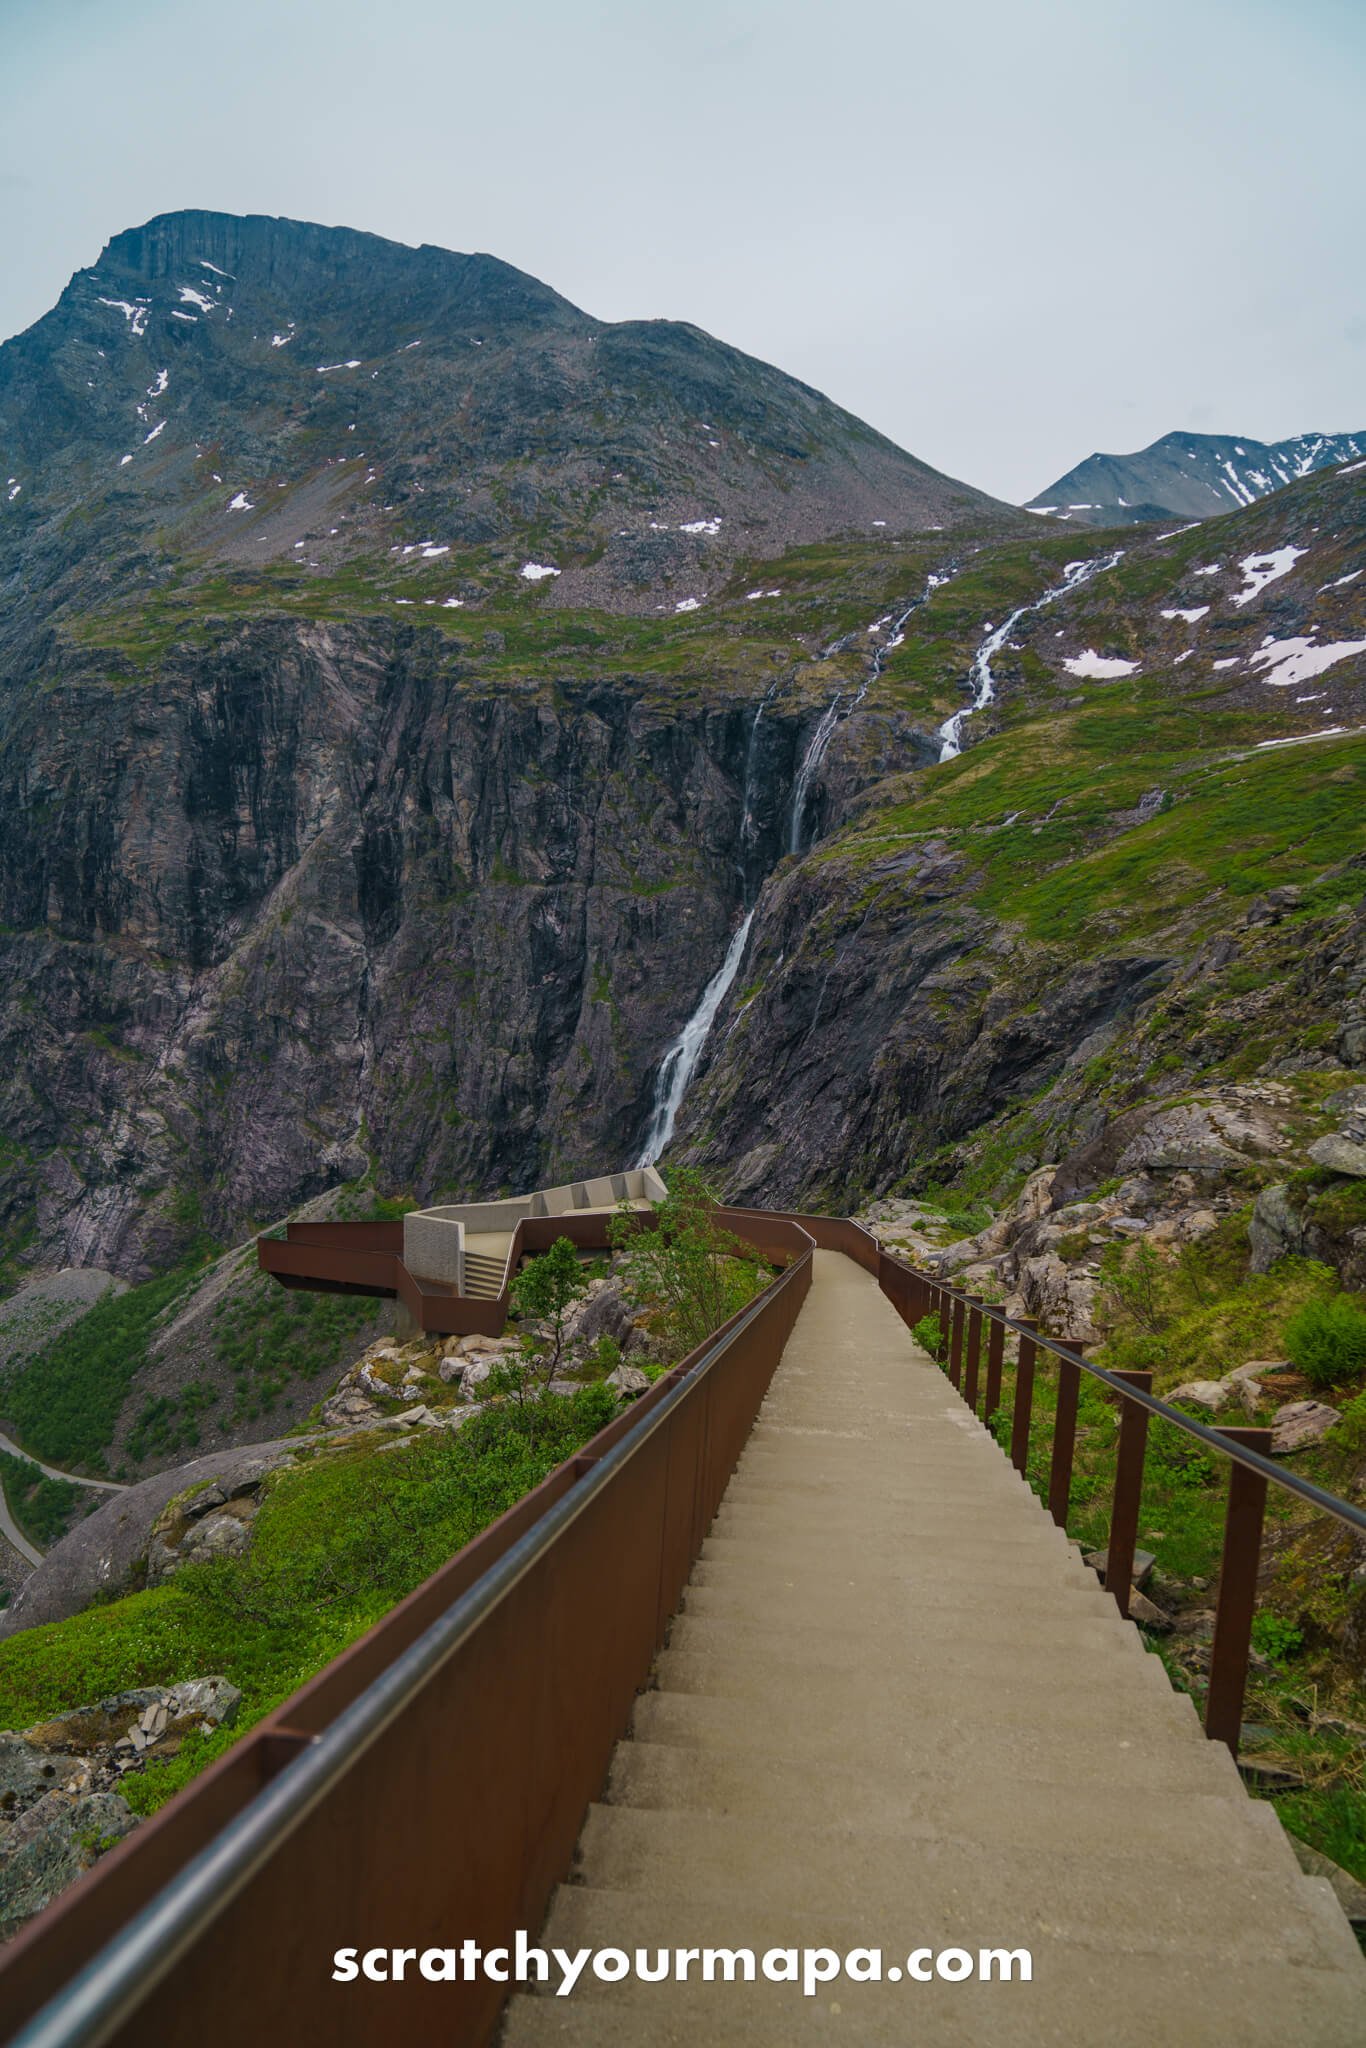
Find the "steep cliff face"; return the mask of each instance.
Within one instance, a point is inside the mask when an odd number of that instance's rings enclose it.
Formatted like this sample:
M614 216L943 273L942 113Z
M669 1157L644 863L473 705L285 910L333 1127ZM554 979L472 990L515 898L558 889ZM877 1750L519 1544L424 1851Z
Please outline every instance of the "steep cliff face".
M704 703L624 680L494 686L441 635L379 623L341 627L262 619L167 655L153 679L117 689L80 666L14 705L0 753L3 1101L9 1216L17 1225L36 1193L38 1234L53 1256L136 1271L191 1212L217 1235L279 1212L331 1182L369 1173L413 1192L523 1184L615 1163L644 1119L657 1052L713 970L745 894L744 864L764 873L780 855L785 795L811 714L801 702L772 703L751 748L752 704L719 695ZM758 781L742 843L746 769Z

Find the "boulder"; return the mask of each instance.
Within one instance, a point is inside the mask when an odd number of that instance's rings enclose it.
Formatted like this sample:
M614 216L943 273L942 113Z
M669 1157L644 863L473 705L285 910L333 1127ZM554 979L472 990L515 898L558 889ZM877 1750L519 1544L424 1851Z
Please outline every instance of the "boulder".
M1288 1403L1277 1410L1273 1422L1273 1435L1270 1448L1273 1455L1286 1455L1320 1440L1341 1418L1340 1412L1329 1405L1310 1400Z
M1136 1587L1131 1587L1129 1603L1129 1619L1153 1633L1169 1633L1173 1625L1171 1616Z
M1307 1226L1305 1217L1292 1199L1288 1185L1277 1183L1262 1190L1257 1197L1248 1228L1252 1271L1265 1273L1277 1259L1287 1254L1302 1255L1306 1250Z
M356 1387L344 1385L321 1406L321 1420L326 1426L336 1428L356 1428L373 1426L380 1419L382 1412L378 1406Z
M1226 1405L1234 1391L1228 1380L1213 1381L1197 1380L1182 1384L1173 1390L1166 1398L1172 1402L1183 1401L1202 1408L1213 1414Z
M1051 1251L1025 1261L1018 1276L1028 1313L1036 1317L1049 1335L1082 1343L1095 1340L1097 1333L1092 1317L1098 1284L1092 1276L1071 1271L1057 1254Z
M647 1375L636 1367L623 1363L606 1377L605 1384L610 1387L623 1399L634 1399L649 1390L651 1383Z
M1152 1573L1155 1562L1155 1555L1136 1548L1134 1555L1132 1575L1134 1587L1141 1589L1146 1585ZM1103 1576L1107 1567L1108 1549L1084 1554L1084 1562Z
M0 1941L8 1938L63 1891L110 1847L138 1824L126 1801L110 1791L72 1797L50 1791L11 1820L0 1834Z
M1316 1164L1336 1173L1357 1178L1366 1178L1366 1132L1359 1135L1353 1130L1344 1130L1318 1138L1308 1148L1308 1157Z

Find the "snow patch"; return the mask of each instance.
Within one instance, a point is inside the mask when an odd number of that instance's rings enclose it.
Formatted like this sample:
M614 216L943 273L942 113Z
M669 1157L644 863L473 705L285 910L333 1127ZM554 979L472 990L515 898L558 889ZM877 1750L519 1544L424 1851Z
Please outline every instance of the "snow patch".
M443 601L443 608L463 608L465 601L455 597L449 597Z
M16 478L11 477L7 481L7 501L12 502L21 494L22 486Z
M557 577L563 572L555 566L529 561L523 564L519 572L521 578L530 582L536 582L552 577Z
M1288 545L1282 548L1248 556L1242 559L1239 564L1245 579L1245 589L1233 595L1232 602L1240 607L1252 602L1266 586L1290 572L1296 561L1306 554L1307 550Z
M1161 613L1162 618L1169 620L1181 619L1190 624L1195 623L1209 613L1210 607L1206 605L1201 607L1163 609Z
M216 308L214 300L190 287L182 285L178 287L181 304L193 304L206 314L211 314Z
M1250 656L1250 665L1264 667L1267 672L1262 679L1273 687L1287 687L1308 681L1345 659L1366 652L1366 640L1340 642L1317 645L1309 637L1298 637L1265 643Z
M230 501L227 509L234 510L249 510L256 509L244 491L238 491Z
M156 425L144 438L144 445L148 445L157 439L164 430L167 423L163 420Z
M1343 734L1347 729L1338 725L1304 734L1265 741L1258 743L1258 751L1289 746L1307 742L1311 742Z
M708 519L702 519L681 524L678 530L683 533L694 535L704 534L714 536L720 532L722 521L718 516Z
M700 608L700 600L690 597L675 603L674 608L675 613L685 613L695 611Z
M1067 672L1073 676L1085 679L1107 680L1130 675L1137 671L1139 664L1121 659L1101 657L1093 648L1087 648L1080 656L1065 659L1063 665Z
M235 280L235 274L227 272L206 259L198 259L199 266L208 270L220 277L231 280Z
M271 346L277 349L289 344L295 337L295 330L292 323L286 331L273 334L271 338Z
M132 302L111 299L100 297L98 303L122 312L128 324L130 334L135 337L139 337L144 333L151 302L143 300Z
M325 365L317 366L317 374L325 374L343 369L351 370L361 366L361 359L351 359L346 361Z

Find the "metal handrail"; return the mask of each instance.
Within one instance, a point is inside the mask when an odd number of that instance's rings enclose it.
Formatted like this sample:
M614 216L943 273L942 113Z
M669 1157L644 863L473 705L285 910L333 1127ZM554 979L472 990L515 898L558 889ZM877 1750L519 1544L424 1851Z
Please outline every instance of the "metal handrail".
M1366 1511L1278 1464L1252 1448L1238 1444L1211 1425L1202 1424L1155 1395L1133 1385L1037 1329L1022 1324L998 1309L884 1251L883 1256L913 1278L939 1289L954 1299L978 1309L985 1318L999 1323L1018 1336L1031 1338L1036 1347L1080 1368L1118 1394L1201 1441L1231 1460L1256 1472L1355 1529L1366 1532Z
M599 1456L592 1456L591 1441L576 1457L586 1468L569 1491L556 1502L269 1783L10 2040L9 2048L100 2048L144 2001L149 1990L162 1980L362 1754L379 1739L432 1675L512 1589L723 1358L744 1332L797 1277L812 1255L814 1240L809 1243L720 1333L656 1403Z

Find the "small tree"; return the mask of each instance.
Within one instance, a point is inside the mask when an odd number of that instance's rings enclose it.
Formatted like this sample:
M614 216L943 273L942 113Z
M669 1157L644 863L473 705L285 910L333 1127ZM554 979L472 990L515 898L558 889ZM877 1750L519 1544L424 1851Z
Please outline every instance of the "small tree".
M667 1196L655 1206L653 1223L634 1210L623 1208L609 1225L612 1245L622 1257L627 1285L633 1295L655 1311L667 1341L680 1353L697 1347L766 1284L770 1275L754 1249L719 1226L715 1220L716 1196L695 1169L677 1168L666 1172Z
M520 1367L513 1369L517 1383L514 1390L522 1395L533 1383L545 1387L557 1376L564 1356L567 1326L573 1306L586 1294L590 1276L581 1263L573 1243L567 1238L558 1238L547 1252L530 1260L514 1278L510 1287L510 1304L514 1315L525 1327L521 1332L522 1356Z

